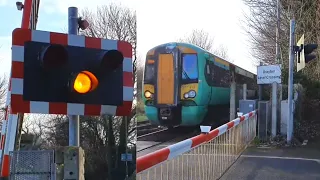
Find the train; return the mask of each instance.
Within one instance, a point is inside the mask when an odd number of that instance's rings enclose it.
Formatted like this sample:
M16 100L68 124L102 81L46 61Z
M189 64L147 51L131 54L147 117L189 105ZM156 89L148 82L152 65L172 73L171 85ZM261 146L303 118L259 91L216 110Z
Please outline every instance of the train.
M183 126L196 126L200 125L209 117L211 112L215 111L215 107L222 105L228 105L230 102L230 83L234 77L238 84L247 84L247 90L256 91L256 75L229 62L209 52L198 46L189 43L171 42L156 46L149 50L146 55L144 72L143 74L142 97L145 113L151 124L168 127Z

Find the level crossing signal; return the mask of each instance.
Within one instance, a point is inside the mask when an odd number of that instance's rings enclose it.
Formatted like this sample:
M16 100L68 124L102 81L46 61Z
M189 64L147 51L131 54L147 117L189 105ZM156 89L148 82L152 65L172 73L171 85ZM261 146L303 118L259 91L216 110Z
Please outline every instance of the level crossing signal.
M133 96L132 55L132 46L127 42L82 36L25 29L18 28L13 31L12 48L11 103L13 112L22 113L35 113L58 114L81 115L99 115L106 114L123 116L130 115Z
M312 53L318 48L318 44L305 44L304 39L304 33L297 43L296 47L295 45L295 50L297 53L297 72L304 68L306 64L310 63L310 62L316 58L316 55Z

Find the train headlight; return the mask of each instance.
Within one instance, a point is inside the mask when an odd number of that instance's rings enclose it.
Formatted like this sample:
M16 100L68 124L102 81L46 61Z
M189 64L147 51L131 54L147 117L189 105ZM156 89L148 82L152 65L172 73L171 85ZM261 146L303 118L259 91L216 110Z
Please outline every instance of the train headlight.
M190 90L190 91L184 94L184 97L185 99L190 98L195 98L196 96L196 91L192 90Z
M153 94L151 92L147 91L145 91L144 96L147 98L152 98Z

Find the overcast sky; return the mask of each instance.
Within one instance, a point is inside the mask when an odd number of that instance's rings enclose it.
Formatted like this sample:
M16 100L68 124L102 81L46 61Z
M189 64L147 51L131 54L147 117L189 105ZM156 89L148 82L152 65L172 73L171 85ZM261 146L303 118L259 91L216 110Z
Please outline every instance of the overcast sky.
M194 29L202 29L210 33L211 36L215 37L215 49L220 45L224 45L229 51L229 56L234 62L237 65L252 72L256 72L256 68L252 64L252 57L249 55L250 51L248 40L241 26L241 19L243 19L243 11L247 10L241 0L199 0L195 1L187 0L119 0L53 0L41 0L38 25L37 29L49 31L60 32L67 28L67 14L69 6L76 6L80 10L86 7L93 10L98 6L107 4L111 2L117 2L137 11L137 26L138 52L143 58L149 49L159 44L174 41L183 36L189 33ZM17 10L15 6L15 1L4 0L0 0L1 23L0 30L0 74L9 74L11 65L11 54L10 50L11 44L11 33L13 29L21 26L21 18L22 12Z

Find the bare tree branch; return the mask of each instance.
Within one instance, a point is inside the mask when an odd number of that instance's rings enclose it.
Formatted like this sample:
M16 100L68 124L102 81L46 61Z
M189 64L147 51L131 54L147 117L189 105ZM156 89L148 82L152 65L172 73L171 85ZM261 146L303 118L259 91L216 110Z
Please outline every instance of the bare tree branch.
M275 38L276 34L276 23L277 19L276 14L276 6L277 0L242 0L249 8L250 12L245 15L245 19L242 23L247 35L249 36L251 45L251 55L258 61L262 61L268 64L274 64L276 58L275 54L276 50L276 42ZM280 26L279 41L284 69L288 68L288 58L289 26L290 19L294 17L296 21L296 33L299 37L304 33L306 38L305 42L313 42L317 41L317 36L319 36L319 27L315 24L319 21L316 17L316 8L320 5L314 0L280 0L281 4L280 11ZM320 63L314 62L316 65L306 67L303 71L309 75L317 79L320 79Z
M8 82L6 77L4 76L2 77L0 77L0 123L2 123L2 121L5 117L4 118L5 114L5 105L7 92L7 88Z
M225 46L221 45L217 47L219 48L214 49L213 46L214 41L214 37L210 37L209 33L201 29L202 30L194 29L191 34L188 35L183 38L178 39L178 42L181 42L193 44L198 46L204 49L205 50L210 52L222 58L230 61L228 55L228 50Z
M210 37L209 33L202 30L200 30L196 29L192 31L192 33L183 38L178 39L178 42L181 42L193 44L198 46L208 51L212 51L214 39L213 37Z
M219 48L218 48L214 50L214 54L224 59L230 61L228 62L233 62L228 55L228 50L224 45L220 45Z

